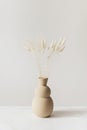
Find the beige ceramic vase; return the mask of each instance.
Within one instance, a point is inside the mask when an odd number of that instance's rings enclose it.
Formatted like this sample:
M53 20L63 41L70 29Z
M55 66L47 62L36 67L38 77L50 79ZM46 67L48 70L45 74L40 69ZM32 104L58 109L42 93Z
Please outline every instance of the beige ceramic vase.
M37 86L35 93L35 96L32 103L32 109L34 114L40 117L44 118L45 117L49 117L51 114L53 110L53 101L51 97L50 98L51 91L49 87L47 85L48 78L46 78L40 77L39 80L40 84L38 88Z

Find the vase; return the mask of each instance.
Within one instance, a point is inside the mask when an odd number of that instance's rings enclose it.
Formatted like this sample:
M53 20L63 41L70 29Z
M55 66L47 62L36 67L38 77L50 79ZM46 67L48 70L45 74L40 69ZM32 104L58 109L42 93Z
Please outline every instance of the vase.
M48 78L40 77L39 78L39 85L36 89L35 92L35 96L32 102L32 109L34 114L38 116L43 118L48 117L50 117L53 111L53 101L50 95L51 94L51 90L50 89L47 85Z

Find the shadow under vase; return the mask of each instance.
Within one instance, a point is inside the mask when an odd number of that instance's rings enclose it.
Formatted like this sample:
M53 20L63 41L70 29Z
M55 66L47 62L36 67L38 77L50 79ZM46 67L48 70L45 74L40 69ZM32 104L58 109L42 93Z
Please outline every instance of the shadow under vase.
M54 110L54 111L51 117L54 118L60 118L61 117L63 118L66 117L64 118L69 117L78 117L87 115L87 110Z

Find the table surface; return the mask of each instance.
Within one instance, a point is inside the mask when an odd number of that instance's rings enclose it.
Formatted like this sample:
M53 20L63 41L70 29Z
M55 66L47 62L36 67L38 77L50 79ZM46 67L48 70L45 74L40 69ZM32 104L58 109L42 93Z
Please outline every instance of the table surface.
M32 114L32 112L31 107L26 106L24 107L9 107L1 106L0 109L0 130L87 130L87 107L58 107L54 108L54 111L51 117L49 118L40 118Z

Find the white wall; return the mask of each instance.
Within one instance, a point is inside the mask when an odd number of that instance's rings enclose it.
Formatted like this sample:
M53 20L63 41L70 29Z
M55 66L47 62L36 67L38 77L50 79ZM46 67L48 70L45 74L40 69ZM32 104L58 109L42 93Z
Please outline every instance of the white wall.
M35 87L38 85L37 80L37 68L34 61L28 54L23 47L24 45L24 41L29 39L32 40L37 41L41 39L46 39L49 41L57 39L57 40L61 37L66 37L67 43L65 51L59 56L54 58L54 63L52 63L52 69L49 80L49 84L52 90L52 95L54 99L55 105L79 105L83 106L83 105L87 106L87 1L85 0L0 0L0 105L31 105L31 103L34 92Z

